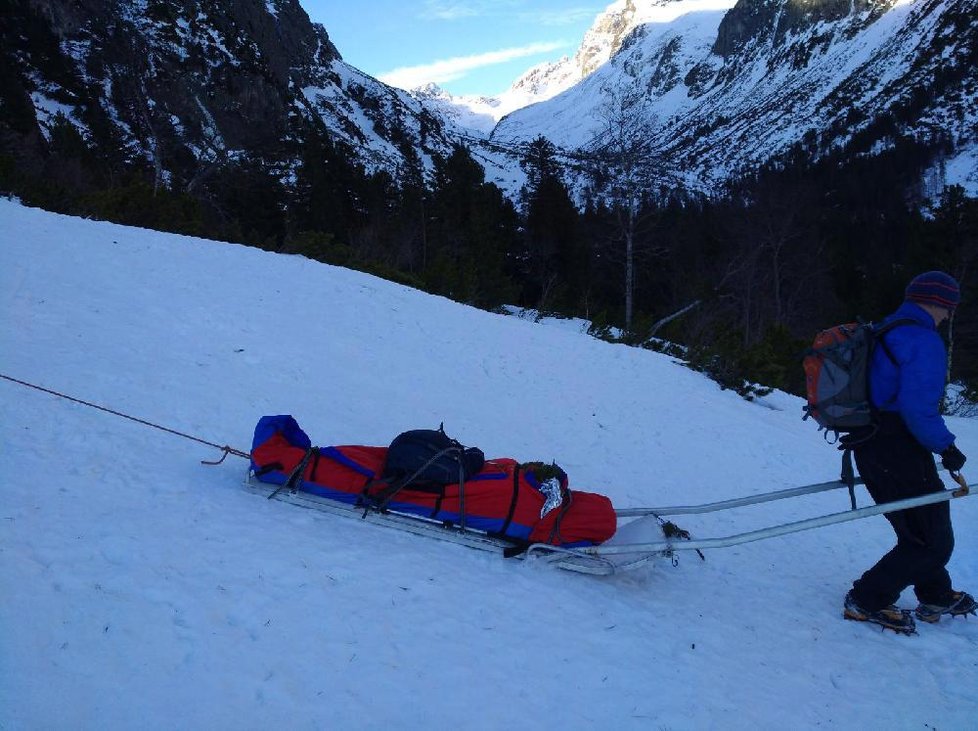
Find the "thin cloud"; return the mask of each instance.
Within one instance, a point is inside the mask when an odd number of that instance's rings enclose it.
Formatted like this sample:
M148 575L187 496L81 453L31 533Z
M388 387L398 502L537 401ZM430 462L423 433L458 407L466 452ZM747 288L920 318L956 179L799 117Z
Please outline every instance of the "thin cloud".
M547 26L559 26L577 23L583 20L596 18L602 8L586 7L577 7L558 11L540 11L520 13L520 20Z
M471 17L479 15L481 11L477 8L465 3L428 2L422 14L422 18L428 19L447 20L455 20L460 18Z
M511 0L507 1L501 0L427 0L421 15L421 18L453 21L461 18L476 17L491 14L498 14L499 7L510 7L522 4L521 0Z
M603 10L605 6L580 6L558 10L518 10L529 4L523 0L426 0L421 16L425 20L435 20L452 21L466 18L481 17L509 18L521 22L553 27L577 23L583 20L593 19Z
M416 66L401 67L382 74L378 77L387 84L405 89L412 89L429 82L440 83L450 82L464 77L471 71L488 66L504 63L520 58L552 52L568 46L567 42L539 42L520 47L507 48L489 52L467 56L456 57Z

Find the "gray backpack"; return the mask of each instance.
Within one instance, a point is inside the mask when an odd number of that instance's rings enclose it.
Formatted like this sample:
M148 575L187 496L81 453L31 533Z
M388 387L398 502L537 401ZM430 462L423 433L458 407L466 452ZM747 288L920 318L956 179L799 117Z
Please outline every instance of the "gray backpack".
M807 403L804 407L804 420L812 416L821 429L839 434L874 425L876 414L870 398L869 371L872 355L876 345L880 344L892 362L897 363L883 340L883 336L895 327L915 323L913 319L901 318L877 327L869 323L851 323L840 325L821 331L805 354L803 364L806 376Z

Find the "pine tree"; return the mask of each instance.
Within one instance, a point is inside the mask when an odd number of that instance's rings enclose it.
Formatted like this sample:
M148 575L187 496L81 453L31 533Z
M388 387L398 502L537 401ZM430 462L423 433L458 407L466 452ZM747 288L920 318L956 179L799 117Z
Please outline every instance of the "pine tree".
M291 205L292 228L297 231L316 231L328 234L337 240L347 243L359 213L354 193L363 176L361 171L350 162L350 157L337 148L324 132L310 126L305 131L305 140L300 153L300 163L296 175L294 199Z
M519 220L514 207L496 186L485 182L483 168L473 160L468 149L458 144L447 158L436 158L433 189L431 193L426 237L428 250L427 263L423 276L433 291L479 306L498 306L513 297L513 288L505 266L507 253L514 250Z
M521 164L527 175L527 183L522 192L525 222L524 233L525 249L521 257L524 284L521 303L540 310L553 309L572 315L586 299L587 281L587 251L580 234L578 222L579 214L560 176L560 168L555 159L556 147L543 137L539 137L530 144Z

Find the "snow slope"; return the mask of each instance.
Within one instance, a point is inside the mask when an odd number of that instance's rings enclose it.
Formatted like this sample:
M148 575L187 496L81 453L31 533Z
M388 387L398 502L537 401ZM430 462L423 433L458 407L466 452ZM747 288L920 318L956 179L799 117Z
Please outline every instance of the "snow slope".
M978 711L978 621L947 621L905 638L840 619L841 600L851 581L892 544L882 517L708 553L706 562L685 553L676 567L664 560L638 574L600 580L500 558L262 499L242 488L247 462L233 456L216 468L198 462L220 456L216 449L0 379L1 439L5 464L0 483L0 723L2 729L313 729L463 728L668 729L974 729ZM0 372L210 441L247 450L254 424L263 414L292 413L317 444L385 444L400 430L444 424L451 434L496 456L559 461L575 487L605 492L620 507L702 502L830 479L838 473L838 456L800 416L800 400L779 393L752 405L663 356L593 340L575 331L482 312L355 272L253 249L54 215L0 200ZM845 491L679 521L696 536L721 535L848 508ZM958 545L951 567L959 587L978 590L978 499L955 501ZM964 453L978 454L978 422L951 420Z

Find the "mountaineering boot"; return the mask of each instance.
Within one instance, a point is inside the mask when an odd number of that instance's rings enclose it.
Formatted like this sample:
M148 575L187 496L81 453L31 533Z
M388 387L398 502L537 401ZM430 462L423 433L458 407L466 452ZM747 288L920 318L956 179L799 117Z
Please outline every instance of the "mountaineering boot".
M937 623L944 614L952 616L965 616L969 614L978 614L978 603L968 592L952 591L947 598L947 602L943 604L934 604L920 603L915 610L916 619L929 623Z
M859 606L849 591L845 598L843 615L845 619L856 621L875 623L886 629L890 629L898 633L911 635L916 633L915 621L910 610L902 610L893 605L876 611L868 611Z

